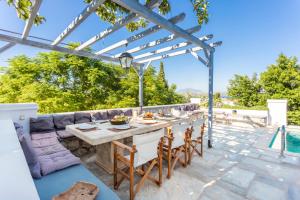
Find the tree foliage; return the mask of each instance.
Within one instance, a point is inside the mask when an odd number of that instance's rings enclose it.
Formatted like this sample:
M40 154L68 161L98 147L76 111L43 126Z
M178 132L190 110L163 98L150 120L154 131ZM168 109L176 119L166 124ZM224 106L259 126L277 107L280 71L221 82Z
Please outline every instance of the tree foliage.
M249 77L245 76L235 75L234 79L230 80L228 91L228 95L238 100L238 103L243 106L248 106L266 105L266 99L288 99L288 119L290 124L300 124L300 68L296 57L289 58L283 54L280 54L275 64L270 65L267 70L261 73L259 79L255 78L250 79ZM258 92L260 91L265 91L262 93Z
M120 66L106 63L88 58L71 55L55 52L48 53L39 53L36 57L30 58L23 55L15 57L9 61L8 71L0 77L0 103L36 102L39 106L39 112L45 113L86 110L105 108L120 107L138 106L138 76L132 68L128 75L124 78L125 72ZM144 86L145 105L153 105L179 103L182 102L182 98L175 93L175 86L167 87L161 87L161 83L158 81L158 75L152 66L145 71Z
M251 107L255 105L259 102L260 91L260 87L257 81L256 75L254 75L252 79L246 75L234 75L234 78L229 81L228 94L231 97L238 100L239 105L245 106L247 107Z
M102 20L108 22L112 24L116 23L116 22L130 11L122 7L110 0L106 0L102 5L97 8L96 13ZM17 0L19 1L11 0L6 0L9 6L14 6L17 12L18 17L24 21L28 19L30 15L31 8L33 5L34 0ZM199 23L200 25L208 22L208 4L209 4L208 0L189 0L192 4ZM132 22L128 23L126 26L129 31L133 31L137 30L142 27L146 27L148 23L144 18L139 18L139 20ZM171 11L171 8L169 0L162 0L162 1L158 8L161 14L165 15ZM37 25L43 23L46 19L42 16L38 14L33 22ZM82 0L88 4L94 0ZM149 4L151 0L146 0L146 3Z

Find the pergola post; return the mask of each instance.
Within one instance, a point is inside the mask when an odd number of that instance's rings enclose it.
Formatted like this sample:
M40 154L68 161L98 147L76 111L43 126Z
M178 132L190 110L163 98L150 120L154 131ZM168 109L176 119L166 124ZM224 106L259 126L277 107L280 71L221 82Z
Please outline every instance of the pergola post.
M212 148L212 137L213 119L213 77L214 67L213 63L214 55L214 50L210 50L209 53L209 60L208 64L209 72L209 90L208 95L209 99L208 110L208 148Z
M142 113L143 109L143 81L144 71L144 67L145 66L141 65L140 64L138 72L139 80L139 99L140 113Z

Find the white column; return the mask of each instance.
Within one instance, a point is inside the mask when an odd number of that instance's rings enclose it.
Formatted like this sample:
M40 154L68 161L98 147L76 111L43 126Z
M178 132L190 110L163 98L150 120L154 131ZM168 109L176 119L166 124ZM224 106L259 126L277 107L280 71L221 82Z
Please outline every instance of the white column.
M287 124L287 105L288 101L285 99L269 99L268 101L267 99L268 109L268 125L270 126L274 126L281 127L282 125L286 126Z

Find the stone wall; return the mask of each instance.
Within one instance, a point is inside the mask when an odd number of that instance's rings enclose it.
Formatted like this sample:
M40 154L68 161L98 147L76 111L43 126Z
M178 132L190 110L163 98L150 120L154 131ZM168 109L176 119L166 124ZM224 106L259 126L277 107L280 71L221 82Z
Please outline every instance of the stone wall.
M69 137L71 138L62 139L61 141L62 145L66 147L68 149L75 155L79 157L81 157L88 154L95 153L96 149L95 146L90 145L82 140L76 137Z

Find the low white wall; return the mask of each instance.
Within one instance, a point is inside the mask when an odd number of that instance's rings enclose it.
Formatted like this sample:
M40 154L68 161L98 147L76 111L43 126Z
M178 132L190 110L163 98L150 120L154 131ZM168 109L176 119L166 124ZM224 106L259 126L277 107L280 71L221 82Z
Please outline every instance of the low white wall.
M22 199L27 200L40 200L32 178L29 169L22 149L18 139L16 133L12 120L0 120L0 125L1 129L0 133L1 137L0 144L0 157L1 161L0 168L0 200L17 200Z
M268 125L273 126L277 126L287 125L287 105L288 101L283 99L268 99L267 102L269 111L268 114Z
M190 98L190 103L194 103L199 104L201 103L201 99L199 98Z
M0 104L0 120L6 120L10 119L22 125L26 133L29 133L29 119L32 117L36 117L37 115L37 111L38 107L37 104L33 103L17 103L13 104Z
M220 114L224 113L228 114L232 114L233 110L235 110L237 111L237 115L253 117L259 117L263 118L268 116L268 111L266 110L245 110L233 109L217 108L213 108L214 115L215 114ZM205 108L202 108L200 109L206 112L209 110Z

